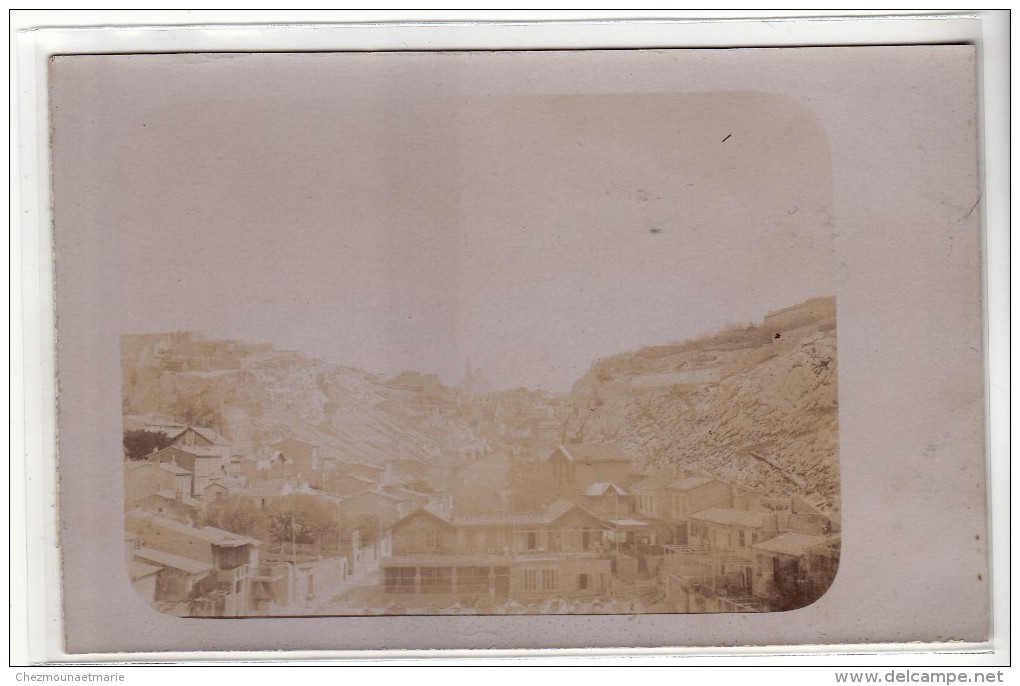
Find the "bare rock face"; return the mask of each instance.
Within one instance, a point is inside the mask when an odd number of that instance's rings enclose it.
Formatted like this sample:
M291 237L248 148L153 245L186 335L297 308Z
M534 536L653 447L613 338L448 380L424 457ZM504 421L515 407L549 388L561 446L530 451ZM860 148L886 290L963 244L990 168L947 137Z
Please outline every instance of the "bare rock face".
M441 455L453 455L476 440L471 431L454 420L438 414L440 409L455 402L455 390L434 384L425 395L420 388L396 384L365 372L313 359L292 352L270 351L240 358L235 368L194 368L190 363L169 368L149 353L124 356L124 414L162 413L190 423L213 427L230 439L236 451L243 453L271 443L287 435L320 445L324 452L344 460L379 464L389 460L426 461ZM127 352L139 346L125 346Z
M638 467L650 472L679 473L685 470L713 475L767 495L799 493L827 512L839 513L838 422L835 299L828 299L831 306L792 323L797 328L775 331L768 324L733 327L721 333L671 346L661 346L602 360L572 389L574 412L567 429L568 436L590 442L617 441L635 454Z

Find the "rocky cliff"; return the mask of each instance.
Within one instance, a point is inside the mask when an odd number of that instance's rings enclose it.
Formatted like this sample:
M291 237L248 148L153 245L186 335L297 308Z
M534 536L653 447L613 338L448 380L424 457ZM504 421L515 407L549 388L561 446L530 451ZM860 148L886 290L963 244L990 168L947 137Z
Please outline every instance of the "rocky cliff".
M568 437L589 442L617 441L637 456L637 467L649 473L679 473L685 470L713 475L768 495L802 494L827 512L839 511L838 423L835 304L834 298L813 300L807 315L767 317L761 324L731 327L715 335L612 357L599 362L573 387L574 416L568 427Z

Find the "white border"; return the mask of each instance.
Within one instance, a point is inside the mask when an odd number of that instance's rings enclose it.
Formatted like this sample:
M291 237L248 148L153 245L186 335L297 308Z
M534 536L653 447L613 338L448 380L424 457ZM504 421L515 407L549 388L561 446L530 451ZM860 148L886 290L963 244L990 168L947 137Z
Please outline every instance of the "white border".
M1008 217L1009 163L1003 142L1008 139L1008 14L915 13L852 21L839 18L855 12L840 12L805 18L803 13L768 14L768 22L757 21L764 13L680 13L673 11L649 13L545 13L539 23L525 23L537 15L518 12L430 13L359 12L13 11L11 18L11 370L11 664L69 661L87 663L125 661L125 655L66 656L61 650L60 581L56 517L54 416L48 411L55 397L53 346L52 248L49 229L48 128L45 73L50 55L59 53L266 50L327 50L342 42L349 50L643 47L702 47L972 42L978 46L981 73L984 186L989 400L990 498L994 636L991 645L893 645L797 647L789 664L948 665L1000 664L1009 656L1009 547L1009 382L1005 382L1009 361L1007 346L1009 251ZM683 657L685 664L753 663L782 664L791 647L772 650L598 651L605 656ZM526 656L538 661L591 655L590 651L540 652L517 651L498 654ZM474 652L432 653L385 653L389 657L494 658L495 654ZM280 658L270 653L230 654L230 662ZM222 653L190 653L176 659L223 660ZM341 654L305 653L287 655L295 660L320 660ZM136 655L130 661L166 661L167 655ZM359 652L344 657L371 660L385 655ZM394 21L427 22L395 25Z

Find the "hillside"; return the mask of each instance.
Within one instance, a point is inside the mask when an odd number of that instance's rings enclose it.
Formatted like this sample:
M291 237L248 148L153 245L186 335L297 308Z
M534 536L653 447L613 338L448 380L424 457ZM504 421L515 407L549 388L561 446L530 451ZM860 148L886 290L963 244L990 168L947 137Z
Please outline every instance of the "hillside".
M618 441L636 456L637 468L650 473L677 473L684 469L716 476L770 496L799 492L830 513L839 511L838 423L835 312L835 298L819 299L767 316L762 324L730 328L715 335L602 359L575 385L571 396L576 410L566 432L571 439L595 442Z
M434 410L440 404L452 402L453 390L439 386L423 388L421 375L412 375L411 384L389 382L362 371L315 360L293 352L271 350L268 346L239 355L232 346L230 360L204 356L188 358L182 368L179 352L185 344L175 345L169 352L153 353L153 343L128 335L122 344L124 385L123 404L124 414L163 413L188 422L214 427L231 440L237 453L245 454L285 436L292 436L323 446L323 452L347 461L378 463L391 459L424 461L442 455L456 455L458 451L477 442L470 430Z
M436 376L407 371L390 380L262 344L204 340L189 332L123 337L124 414L162 413L188 423L213 427L230 439L237 453L249 455L287 435L321 445L324 453L343 460L380 464L389 460L421 462L435 488L450 488L467 479L481 493L479 508L506 486L505 467L496 476L466 469L466 456L483 448L521 449L546 439L536 431L555 415L552 441L618 443L635 457L633 472L670 476L685 471L712 475L767 495L801 494L831 514L839 511L838 429L835 298L818 298L767 315L761 323L733 326L712 335L617 355L599 361L575 385L559 410L547 398L514 392L486 394L473 404L460 404L464 394L441 384Z

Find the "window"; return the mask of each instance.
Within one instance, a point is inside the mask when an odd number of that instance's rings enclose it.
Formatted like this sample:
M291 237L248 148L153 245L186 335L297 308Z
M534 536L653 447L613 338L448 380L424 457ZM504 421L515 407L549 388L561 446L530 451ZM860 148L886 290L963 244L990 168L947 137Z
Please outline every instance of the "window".
M412 567L390 567L384 569L384 589L386 593L414 593L416 584L416 568Z
M557 587L557 571L554 569L546 569L542 571L542 590L555 590Z
M537 537L536 532L532 531L527 532L527 550L533 550L537 548Z
M578 590L588 590L588 575L583 573L578 575Z
M451 567L421 567L421 593L448 593L452 592L452 580L453 576Z
M746 545L745 536L745 531L740 529L739 534L739 546L743 547Z
M459 567L457 570L457 587L459 593L485 593L489 591L490 567Z
M523 582L524 590L537 590L538 587L537 582L537 570L524 570L523 575Z

